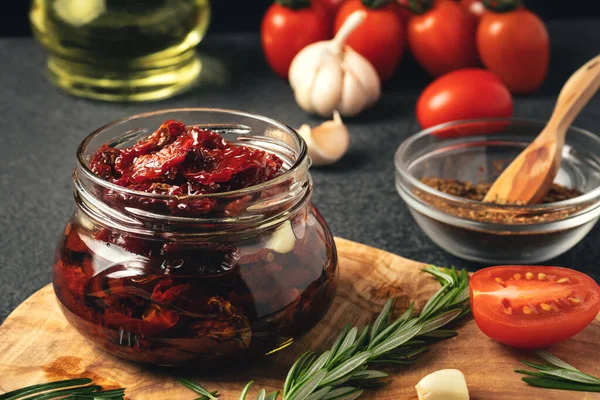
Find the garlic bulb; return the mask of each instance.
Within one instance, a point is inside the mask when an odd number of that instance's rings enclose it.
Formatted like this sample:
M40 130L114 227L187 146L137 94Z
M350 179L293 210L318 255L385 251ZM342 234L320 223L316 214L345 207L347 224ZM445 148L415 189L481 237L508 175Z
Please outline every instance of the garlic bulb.
M338 112L334 110L334 119L330 121L325 122L316 128L312 128L306 124L302 125L297 131L303 138L307 144L308 149L308 153L312 161L312 165L317 166L329 165L339 160L347 151L349 144L349 133Z
M418 397L419 400L469 400L469 394L465 378L461 371L454 369L444 369L432 373L424 377L416 386Z
M303 110L326 117L331 116L334 110L338 110L341 115L350 117L358 114L365 109L371 106L379 99L381 92L380 82L377 72L370 62L349 47L345 45L345 41L355 28L364 21L367 13L363 10L359 10L350 15L333 40L314 43L306 47L297 54L290 67L289 80L291 86L295 93L296 101Z

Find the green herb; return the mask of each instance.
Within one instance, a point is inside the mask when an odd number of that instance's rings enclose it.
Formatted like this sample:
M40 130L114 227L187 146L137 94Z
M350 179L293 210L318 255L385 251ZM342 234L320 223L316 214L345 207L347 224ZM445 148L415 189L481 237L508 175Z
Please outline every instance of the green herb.
M535 353L541 358L545 360L548 364L541 364L524 361L520 362L539 371L531 371L520 369L513 370L516 372L531 377L523 377L522 380L530 385L545 388L565 390L593 392L600 392L600 378L584 373L550 353L543 351L539 351Z
M124 399L124 395L125 389L117 389L102 391L101 387L97 385L92 385L92 380L88 378L80 378L78 379L64 380L30 386L0 395L0 400L16 400L20 399L35 400L58 399L85 400L113 400Z
M420 315L414 317L414 304L403 314L393 321L391 316L392 300L388 301L372 325L368 325L362 329L346 326L330 349L318 356L313 353L306 353L299 357L289 371L282 392L282 400L351 400L360 397L366 388L376 387L382 384L387 374L381 371L370 369L373 365L389 363L398 364L408 364L416 361L419 355L427 350L427 340L434 338L441 339L455 336L456 332L442 328L465 315L470 311L468 302L469 294L468 288L469 278L466 271L457 272L454 268L450 269L439 268L431 266L422 270L436 277L442 286L427 302ZM269 397L263 388L257 396L257 400L276 400L280 392L272 392ZM246 400L252 381L246 385L239 399Z

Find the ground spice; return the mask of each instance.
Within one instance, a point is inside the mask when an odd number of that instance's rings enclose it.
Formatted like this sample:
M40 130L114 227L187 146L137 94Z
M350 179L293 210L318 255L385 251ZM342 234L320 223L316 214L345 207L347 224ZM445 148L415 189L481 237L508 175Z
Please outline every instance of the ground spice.
M509 211L496 208L492 204L483 203L479 206L469 207L458 205L417 190L415 194L436 208L458 217L484 222L504 224L528 224L550 222L563 219L579 211L585 207L580 207L563 210L552 211L544 210L533 210L526 208L514 208ZM491 183L473 183L469 181L463 181L452 179L424 177L420 181L436 190L447 194L474 201L482 201L492 185ZM547 195L543 199L541 204L547 204L570 199L580 196L581 192L575 189L568 188L557 184L553 184Z

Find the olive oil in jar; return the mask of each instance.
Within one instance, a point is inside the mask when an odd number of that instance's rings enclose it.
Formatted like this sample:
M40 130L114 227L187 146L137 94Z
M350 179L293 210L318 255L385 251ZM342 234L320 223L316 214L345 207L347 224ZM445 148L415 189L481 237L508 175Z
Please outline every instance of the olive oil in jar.
M35 35L49 53L47 65L50 78L55 84L74 95L110 101L148 101L169 97L193 85L200 73L201 65L194 48L202 39L208 27L210 16L209 0L33 0L29 18Z

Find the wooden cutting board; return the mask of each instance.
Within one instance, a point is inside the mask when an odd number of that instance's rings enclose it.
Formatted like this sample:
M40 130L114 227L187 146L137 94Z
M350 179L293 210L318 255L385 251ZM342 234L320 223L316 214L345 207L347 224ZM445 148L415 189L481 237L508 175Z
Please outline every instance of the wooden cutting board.
M337 295L329 312L317 326L293 345L278 353L245 367L236 366L227 371L195 373L191 371L179 371L151 368L121 360L97 349L70 327L58 308L51 286L46 286L21 304L0 327L0 393L29 385L48 381L78 377L89 377L105 387L126 387L128 399L190 399L198 397L172 379L176 374L193 376L195 380L211 390L219 389L224 400L238 399L240 391L248 380L255 380L254 394L261 387L279 390L290 366L301 353L308 350L321 352L330 345L345 324L362 326L372 319L390 296L396 299L395 307L398 312L404 310L412 299L421 307L440 285L420 269L425 265L374 248L338 238L337 243L340 259L340 275ZM382 388L362 395L366 399L416 399L414 386L426 374L442 368L457 368L465 374L472 399L526 399L530 400L571 399L600 399L600 394L570 392L532 388L525 384L512 370L523 366L517 361L527 355L489 340L480 331L469 316L459 327L459 336L433 345L430 351L413 365L392 370L388 384ZM599 376L600 369L600 317L579 335L549 350L584 371Z

